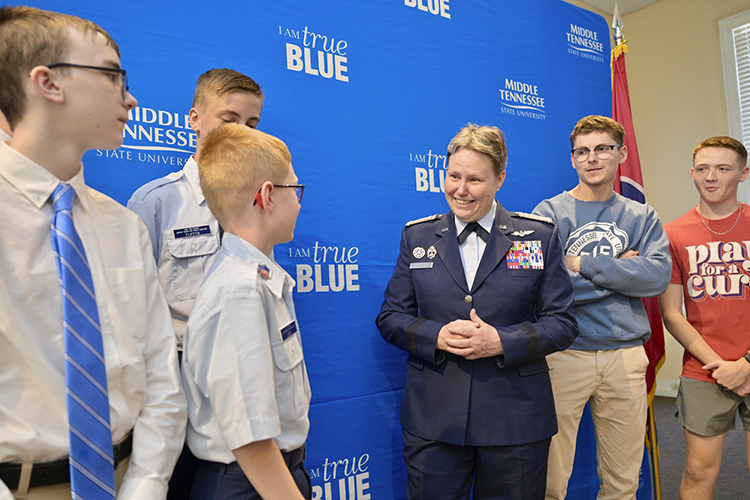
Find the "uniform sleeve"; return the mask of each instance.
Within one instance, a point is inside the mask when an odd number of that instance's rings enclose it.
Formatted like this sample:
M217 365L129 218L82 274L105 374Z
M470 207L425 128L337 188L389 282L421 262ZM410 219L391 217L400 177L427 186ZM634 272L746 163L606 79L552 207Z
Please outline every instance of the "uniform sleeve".
M146 391L143 395L143 404L133 429L133 446L129 467L117 496L117 500L164 499L167 491L167 484L184 443L186 424L186 401L181 387L174 333L166 300L158 282L155 265L151 257L151 246L145 230L141 226L141 246L144 265L147 307L145 342L142 354L145 366Z
M653 208L648 206L644 224L644 229L632 248L640 253L637 257L627 258L594 257L582 256L580 263L580 275L589 280L596 286L630 297L651 297L660 295L665 291L669 283L672 264L669 252L669 242L661 223Z
M161 236L161 207L160 200L151 200L146 194L142 194L140 190L137 190L127 203L127 208L136 213L146 226L150 238L154 261L158 264L162 245Z
M503 367L530 361L567 348L572 344L579 332L574 310L574 292L566 269L562 260L562 247L556 225L551 232L544 261L544 276L536 294L535 321L506 326L495 326L503 344L504 355L498 358L498 364Z
M405 351L427 362L438 363L445 357L445 353L436 350L439 331L443 325L438 322L418 317L418 307L416 294L409 266L409 249L405 227L401 239L400 252L393 274L386 288L384 301L382 305L380 314L376 317L376 324L384 340Z

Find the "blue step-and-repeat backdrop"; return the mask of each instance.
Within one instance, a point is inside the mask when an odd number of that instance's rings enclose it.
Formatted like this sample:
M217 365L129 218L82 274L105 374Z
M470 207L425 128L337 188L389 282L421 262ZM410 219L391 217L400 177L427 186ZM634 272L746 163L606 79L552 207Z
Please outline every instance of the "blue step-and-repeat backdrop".
M228 67L247 74L259 83L267 95L259 128L284 140L292 153L295 171L306 188L294 240L275 249L275 258L297 281L295 298L313 393L307 462L317 500L404 499L405 473L402 459L399 414L406 370L406 355L383 341L373 323L398 254L401 227L409 220L448 210L443 191L448 141L467 122L496 125L505 132L509 151L507 179L497 198L509 210L530 211L539 201L575 186L577 178L569 160L569 135L578 118L588 114L611 114L610 35L603 17L559 0L479 0L253 1L107 2L88 0L38 0L31 5L90 18L104 27L118 41L132 92L139 101L124 131L124 145L116 151L90 151L84 159L87 183L125 204L135 189L150 180L180 169L194 150L196 139L187 118L197 77L209 68ZM571 486L596 482L589 438L582 460L588 464Z

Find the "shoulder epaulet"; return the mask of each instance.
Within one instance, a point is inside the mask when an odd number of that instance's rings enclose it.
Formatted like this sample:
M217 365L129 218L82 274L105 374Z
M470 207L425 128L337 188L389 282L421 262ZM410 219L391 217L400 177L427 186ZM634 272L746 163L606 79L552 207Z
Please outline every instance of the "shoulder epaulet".
M512 212L511 215L517 217L518 217L544 222L551 224L554 224L554 222L551 218L534 214L530 214L521 212Z
M430 216L429 216L407 222L405 226L408 227L421 223L436 220L441 219L443 214L435 214Z
M171 184L181 179L184 174L181 169L180 171L172 172L165 176L153 180L143 185L134 192L133 197L145 198L152 192L161 188L164 186Z

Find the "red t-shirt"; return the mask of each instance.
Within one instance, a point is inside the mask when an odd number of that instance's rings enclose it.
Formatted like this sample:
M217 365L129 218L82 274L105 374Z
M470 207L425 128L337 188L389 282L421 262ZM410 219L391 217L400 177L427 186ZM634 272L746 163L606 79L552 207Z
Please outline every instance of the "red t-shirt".
M702 222L695 208L676 220L666 225L665 229L670 241L670 251L673 261L671 283L683 285L686 318L723 360L737 360L750 350L750 206L742 204L739 222L737 212L721 220L705 220L712 230L721 233L733 229L726 234L718 235L709 231ZM701 368L702 364L685 350L682 375L693 379L715 382L708 371Z

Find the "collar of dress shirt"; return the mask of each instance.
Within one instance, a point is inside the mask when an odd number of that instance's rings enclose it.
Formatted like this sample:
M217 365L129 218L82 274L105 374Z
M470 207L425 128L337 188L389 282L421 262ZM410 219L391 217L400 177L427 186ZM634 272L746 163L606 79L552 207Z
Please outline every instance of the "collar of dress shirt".
M198 167L197 163L195 160L194 156L191 156L183 168L184 174L193 191L197 205L203 204L205 200L200 183Z
M263 283L277 298L282 298L286 287L291 291L295 284L294 279L282 268L275 262L256 247L242 238L230 233L224 233L222 244L222 251L235 256L245 261L249 260L260 265L265 265L271 272L268 278L259 278L259 281Z
M43 167L9 146L9 143L0 141L0 175L4 178L28 199L36 208L41 208L50 198L54 190L62 181ZM66 182L74 189L84 210L88 210L88 199L84 195L86 188L83 173L83 166L76 175Z
M493 203L491 208L485 216L477 221L488 233L490 233L493 225L496 211L497 207L497 202L496 199ZM456 227L456 234L460 235L463 230L468 224L468 223L462 221L454 216L454 219Z

